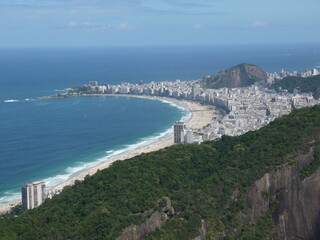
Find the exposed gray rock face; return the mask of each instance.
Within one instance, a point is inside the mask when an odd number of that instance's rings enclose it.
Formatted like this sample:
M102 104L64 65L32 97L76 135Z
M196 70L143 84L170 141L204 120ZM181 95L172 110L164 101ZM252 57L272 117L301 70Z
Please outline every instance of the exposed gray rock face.
M235 229L229 229L228 231L218 233L213 239L222 240L227 236L231 236L236 239L240 235L240 231L242 227L256 221L267 213L270 209L271 204L275 201L279 203L273 214L273 221L275 225L274 233L271 239L280 240L294 240L298 239L313 240L320 240L320 170L304 180L300 180L300 171L308 164L314 160L314 152L312 147L307 154L299 156L296 160L296 165L290 165L282 166L276 171L267 173L253 184L246 195L246 200L247 210L239 215L240 226ZM131 226L126 228L117 240L133 240L142 239L149 233L161 228L166 222L169 216L174 216L174 211L169 198L165 197L158 200L165 199L167 204L161 211L154 212L151 217L142 224L138 226ZM199 235L193 240L202 240L208 238L206 222L203 219L199 231ZM237 189L231 199L235 200L238 197L239 191Z
M320 170L308 178L300 181L300 172L302 168L313 160L313 148L308 154L298 157L295 166L287 166L283 167L277 171L271 173L267 173L252 186L247 196L247 206L250 206L249 211L243 216L243 221L248 223L256 220L267 212L272 201L276 200L280 203L273 215L273 220L275 224L275 230L274 239L292 240L295 239L320 239Z
M155 211L145 222L140 225L133 225L128 227L124 229L123 233L118 237L117 236L116 240L135 240L142 239L148 234L156 230L161 228L165 223L169 217L174 215L174 210L171 204L171 200L167 197L164 197L160 199L159 198L158 203L162 200L166 200L166 206L161 209L161 213L160 211Z
M207 236L206 224L204 220L202 220L201 223L201 227L199 231L200 235L193 239L196 240L204 240Z
M135 225L128 227L123 231L122 235L117 238L117 240L133 240L142 239L149 233L155 231L155 230L160 228L163 226L167 219L167 215L165 213L156 211L157 212L154 212L150 218L146 220L147 221L140 225Z
M242 63L219 73L215 76L210 77L206 79L205 78L207 88L221 88L225 87L230 88L245 87L249 86L257 81L263 80L267 80L268 77L266 73L259 67L255 65L250 64Z

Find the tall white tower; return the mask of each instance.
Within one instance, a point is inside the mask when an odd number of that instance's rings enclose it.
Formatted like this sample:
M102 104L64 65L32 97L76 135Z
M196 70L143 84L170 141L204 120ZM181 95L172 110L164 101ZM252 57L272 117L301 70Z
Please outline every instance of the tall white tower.
M45 183L42 181L35 181L37 182L26 183L26 184L22 186L22 206L23 210L25 210L35 208L39 206L44 202L45 198Z
M198 85L194 85L193 87L192 85L192 90L191 95L192 93L192 98L194 98L200 94L200 86Z
M176 122L174 125L174 143L182 143L184 141L183 134L182 134L184 129L186 129L186 124L183 122Z

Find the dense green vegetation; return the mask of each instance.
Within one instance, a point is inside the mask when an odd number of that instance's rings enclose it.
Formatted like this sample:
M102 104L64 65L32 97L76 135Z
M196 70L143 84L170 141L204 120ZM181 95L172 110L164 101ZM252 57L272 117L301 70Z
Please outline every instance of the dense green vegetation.
M307 77L309 78L295 77L287 77L273 84L272 87L274 89L279 89L280 86L282 89L286 89L290 92L294 92L293 91L296 87L300 87L300 91L303 92L312 92L314 97L314 98L319 99L320 95L320 75L316 75L318 76Z
M257 131L236 137L223 136L221 140L209 142L199 145L177 145L155 152L141 155L132 159L116 162L109 168L99 172L91 177L86 177L84 181L78 182L72 187L67 187L62 193L47 201L41 207L26 212L16 218L7 216L0 221L0 239L100 239L114 239L121 234L126 225L142 223L157 207L157 200L164 196L169 197L175 210L175 214L162 229L150 234L146 239L191 239L198 235L202 218L208 225L209 238L226 229L238 226L238 213L246 208L243 198L244 194L252 184L266 173L285 164L293 164L295 154L308 150L310 146L319 145L320 133L320 106L297 110L289 115L276 120L269 125ZM265 227L272 228L268 216L257 227L256 236L260 236L265 231ZM236 201L232 201L231 197L237 188L240 192ZM249 232L244 229L243 234Z
M315 172L320 169L320 150L319 146L317 146L314 151L314 159L310 164L305 166L301 171L300 174L300 178L303 179L310 176Z
M247 239L254 240L267 240L272 238L273 231L274 225L272 218L272 215L278 205L277 202L273 202L268 212L255 223L252 223L242 229L242 231L238 239L241 240L249 240Z

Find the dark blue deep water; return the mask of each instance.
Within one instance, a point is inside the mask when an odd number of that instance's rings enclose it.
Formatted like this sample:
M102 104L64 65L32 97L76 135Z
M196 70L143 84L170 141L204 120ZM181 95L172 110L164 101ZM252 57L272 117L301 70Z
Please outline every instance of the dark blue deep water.
M145 82L171 80L189 80L202 78L204 75L213 74L242 62L255 64L270 72L278 71L282 69L303 71L308 68L320 67L320 44L299 44L293 45L284 44L280 45L226 45L194 47L160 47L100 49L0 49L0 204L19 197L20 186L25 182L45 179L49 186L59 183L74 173L117 154L158 138L166 133L175 121L180 120L188 112L164 102L143 99L112 97L89 97L49 100L25 101L29 98L54 94L57 90L81 85L91 81L113 84L124 82L136 83L141 80Z

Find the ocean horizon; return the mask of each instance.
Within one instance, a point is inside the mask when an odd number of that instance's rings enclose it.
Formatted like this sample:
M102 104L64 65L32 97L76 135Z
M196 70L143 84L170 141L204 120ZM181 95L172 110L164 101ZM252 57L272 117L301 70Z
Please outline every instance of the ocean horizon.
M67 48L44 49L34 48L0 49L0 133L0 205L20 198L20 186L27 182L44 179L50 187L62 182L70 176L119 154L128 151L164 136L170 132L173 123L188 116L189 112L167 102L123 97L95 97L41 100L31 101L27 99L55 94L66 88L79 86L95 80L100 83L119 84L123 82L137 83L141 80L145 82L201 79L204 75L214 75L220 71L243 62L254 64L269 72L279 71L283 69L290 71L303 71L310 68L320 68L320 44L274 44L270 45L227 45L192 47L188 46L178 47L79 48Z

